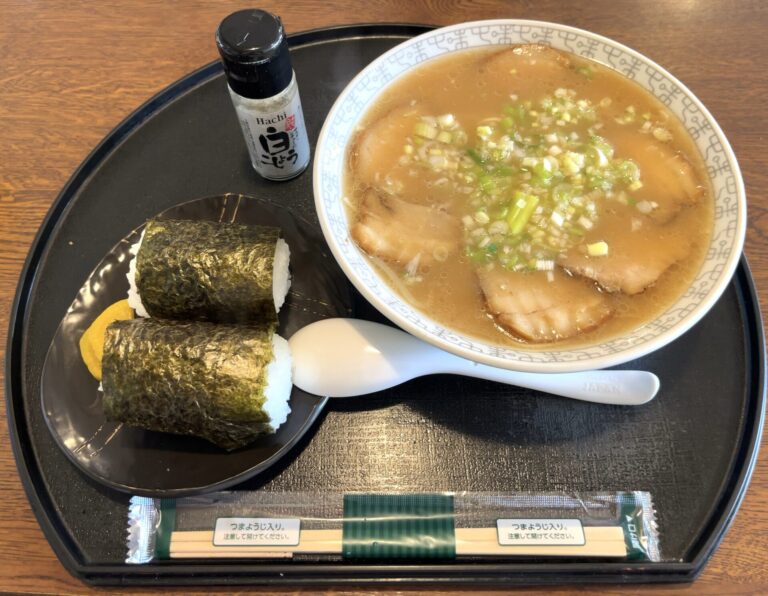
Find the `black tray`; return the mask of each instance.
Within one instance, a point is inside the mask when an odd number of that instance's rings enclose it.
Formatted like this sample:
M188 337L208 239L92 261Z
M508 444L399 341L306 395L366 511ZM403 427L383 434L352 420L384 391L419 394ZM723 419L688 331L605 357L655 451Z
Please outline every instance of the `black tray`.
M315 221L310 172L288 183L268 183L253 174L219 65L213 63L179 81L146 103L114 130L81 165L53 205L34 242L20 280L9 329L6 400L11 438L21 478L42 528L65 567L77 577L96 584L188 584L397 582L526 583L685 581L695 578L721 540L741 501L754 464L762 426L765 397L764 337L752 280L744 260L724 295L708 316L675 343L630 365L654 371L662 380L662 391L650 405L634 408L596 405L553 397L473 379L446 376L419 379L392 390L359 399L331 401L319 424L277 467L239 486L245 490L391 491L648 490L654 495L662 539L663 563L525 559L484 560L449 564L391 564L230 562L158 563L141 566L124 565L127 497L95 483L76 470L56 446L41 416L40 373L45 353L58 324L84 279L115 242L150 216L184 200L234 191L279 200ZM313 31L291 37L293 61L301 89L310 139L314 144L328 109L348 81L368 62L403 39L427 30L419 26L371 25ZM356 316L380 320L380 316L357 295Z

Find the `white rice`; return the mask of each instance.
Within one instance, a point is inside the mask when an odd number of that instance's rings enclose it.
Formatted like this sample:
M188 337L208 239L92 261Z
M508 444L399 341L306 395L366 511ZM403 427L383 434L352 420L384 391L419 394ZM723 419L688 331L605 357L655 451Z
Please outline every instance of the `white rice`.
M291 284L291 277L289 268L290 256L290 247L284 239L278 238L276 243L273 266L273 299L276 312L279 312L284 303ZM129 250L132 257L129 263L129 270L127 276L129 284L128 297L128 305L136 311L137 316L146 318L150 316L142 304L141 297L135 282L136 268L136 257L144 237L143 231L141 237Z
M270 423L275 430L285 422L290 411L289 400L292 388L292 359L289 344L285 339L275 333L272 338L273 352L273 358L267 367L267 384L265 388L265 400L264 408L270 419Z
M147 318L149 315L142 303L138 289L135 282L136 268L136 256L138 253L144 237L144 231L143 230L140 238L129 250L130 254L133 255L129 263L129 271L127 275L129 284L128 297L128 305L136 312L137 316Z
M290 255L289 245L282 238L278 238L276 243L273 267L273 298L276 312L279 312L284 303L291 284L291 278L289 269Z

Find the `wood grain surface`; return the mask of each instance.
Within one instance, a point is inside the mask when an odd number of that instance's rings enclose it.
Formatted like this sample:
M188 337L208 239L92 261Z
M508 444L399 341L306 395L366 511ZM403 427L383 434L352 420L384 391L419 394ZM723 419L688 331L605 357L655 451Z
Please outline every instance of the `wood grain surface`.
M146 99L194 69L216 58L213 33L221 18L245 5L233 2L143 0L139 2L104 0L96 2L0 0L0 293L0 346L5 346L9 313L24 260L40 223L62 186L91 149L120 121ZM339 0L293 0L289 2L263 1L260 6L281 15L289 32L356 22L399 22L445 24L485 18L526 18L553 21L584 28L620 41L660 63L690 87L720 122L741 164L750 204L746 251L765 312L768 293L768 121L764 114L768 92L768 72L764 63L768 47L768 4L758 1L675 0L560 2L554 0L528 1L439 1L379 0L375 2L343 2ZM693 585L641 587L551 588L553 594L601 592L611 594L662 592L713 594L768 594L768 451L763 449L744 503L730 531L700 578ZM19 480L5 424L0 426L0 592L76 594L97 592L70 576L55 557L38 526Z

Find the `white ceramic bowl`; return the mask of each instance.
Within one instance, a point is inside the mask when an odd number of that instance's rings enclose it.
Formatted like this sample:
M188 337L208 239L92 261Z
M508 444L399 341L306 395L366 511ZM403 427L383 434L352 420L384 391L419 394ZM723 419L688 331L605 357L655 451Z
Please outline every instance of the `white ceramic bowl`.
M621 44L593 33L558 24L521 20L490 20L464 23L437 29L402 43L376 59L349 83L330 110L317 144L314 169L314 190L316 207L325 238L341 267L355 286L378 310L403 329L445 350L475 361L504 368L536 372L564 372L602 368L630 361L653 351L674 340L700 320L715 303L727 286L737 266L743 247L746 223L746 200L742 177L733 152L721 129L702 103L679 81L654 62ZM654 94L679 118L695 141L709 171L715 202L714 229L710 247L700 271L685 294L655 319L630 334L585 347L566 349L527 350L484 342L446 327L401 299L378 274L350 237L350 226L342 200L345 153L357 123L384 89L403 74L426 61L460 49L530 42L543 43L601 63L623 74Z

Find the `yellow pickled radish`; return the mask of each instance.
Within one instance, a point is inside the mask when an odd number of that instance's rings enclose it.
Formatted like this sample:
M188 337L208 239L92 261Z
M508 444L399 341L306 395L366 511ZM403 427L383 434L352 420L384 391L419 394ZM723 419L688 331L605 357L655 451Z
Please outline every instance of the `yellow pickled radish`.
M105 333L108 326L118 320L125 320L134 318L134 312L128 304L128 299L123 299L106 308L93 322L83 334L80 339L79 345L82 358L86 366L93 377L100 381L102 377L102 363Z

